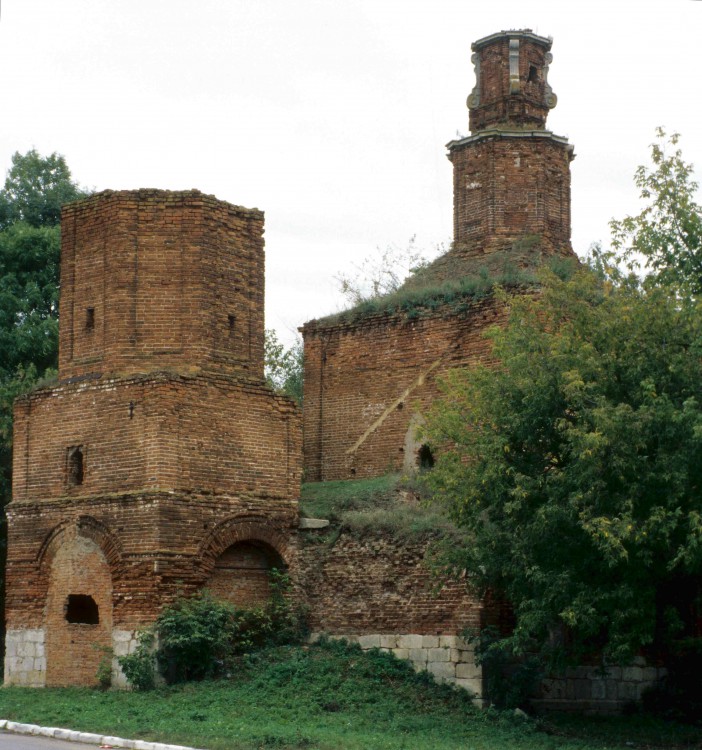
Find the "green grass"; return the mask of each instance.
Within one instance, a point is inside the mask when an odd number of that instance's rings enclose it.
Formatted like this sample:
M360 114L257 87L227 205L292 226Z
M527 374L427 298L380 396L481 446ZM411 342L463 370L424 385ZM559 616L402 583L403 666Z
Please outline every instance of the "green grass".
M327 535L333 538L340 528L354 534L385 533L403 539L458 537L461 533L445 516L438 505L433 505L419 498L417 484L397 474L390 474L378 478L308 483L302 485L300 508L302 516L327 519L331 521L332 527Z
M426 675L416 675L408 664L381 652L368 652L340 643L323 643L316 646L279 648L243 659L231 680L190 684L143 693L81 689L33 689L7 688L0 691L0 717L13 720L186 745L209 750L252 750L256 748L307 748L320 750L575 750L659 747L647 743L649 736L661 736L657 725L639 733L633 746L626 743L630 736L627 726L621 731L610 721L608 732L591 733L592 721L549 726L545 732L538 721L474 709L465 693L433 684ZM668 731L667 738L682 747L702 747L683 743L689 738L682 729Z
M384 476L370 479L306 483L302 485L300 501L300 511L303 516L340 520L345 512L369 510L393 502L401 481L400 474L389 474Z

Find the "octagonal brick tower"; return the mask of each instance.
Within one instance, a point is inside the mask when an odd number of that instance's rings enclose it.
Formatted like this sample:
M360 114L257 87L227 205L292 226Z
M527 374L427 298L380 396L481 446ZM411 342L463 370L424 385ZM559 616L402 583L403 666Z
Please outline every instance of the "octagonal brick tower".
M527 29L495 33L472 44L476 83L468 99L470 136L448 143L449 157L454 167L454 244L456 250L468 256L488 255L516 247L537 247L540 255L571 255L570 234L570 162L573 158L573 148L565 138L555 135L546 129L547 114L557 101L548 81L548 71L552 58L550 51L552 40L537 35Z
M268 570L291 563L293 529L297 528L301 438L298 412L291 400L273 393L263 381L264 287L263 213L222 202L197 191L138 190L100 193L64 208L62 222L60 354L58 383L18 398L14 412L13 496L8 511L6 683L36 686L95 684L99 664L110 648L116 657L133 648L136 630L154 621L164 603L206 586L236 604L258 603L268 595ZM123 678L115 662L113 675L118 682Z

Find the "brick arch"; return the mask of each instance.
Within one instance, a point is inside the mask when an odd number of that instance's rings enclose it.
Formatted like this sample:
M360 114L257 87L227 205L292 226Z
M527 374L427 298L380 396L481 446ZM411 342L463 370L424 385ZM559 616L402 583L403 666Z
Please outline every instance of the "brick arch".
M199 557L202 562L203 573L208 576L213 571L217 558L233 545L239 542L262 542L268 545L278 554L285 565L289 565L291 554L288 541L280 529L272 526L269 520L261 516L239 516L226 519L215 526L201 544L199 550Z
M38 565L43 568L43 577L47 585L43 622L45 632L46 686L88 685L95 684L101 659L112 645L114 568L121 559L119 546L106 526L90 516L82 516L58 525L47 537L38 556Z
M64 521L53 528L45 538L37 555L36 560L39 568L50 567L58 550L65 541L81 536L91 540L100 548L111 570L115 571L120 565L122 561L122 547L117 538L107 526L92 516L83 515L75 519Z

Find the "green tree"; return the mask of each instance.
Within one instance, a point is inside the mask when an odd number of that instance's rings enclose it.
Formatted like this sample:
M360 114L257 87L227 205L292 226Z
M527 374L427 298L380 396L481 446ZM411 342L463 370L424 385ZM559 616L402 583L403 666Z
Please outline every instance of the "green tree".
M378 247L378 253L365 259L350 272L341 272L335 276L339 290L350 307L394 293L411 277L429 265L430 256L416 246L416 237L412 235L405 248L392 244L381 251ZM435 255L444 251L443 246L439 245L431 255Z
M678 146L680 135L674 134L669 137L662 128L657 128L657 141L651 145L651 166L638 166L635 175L635 183L639 190L643 208L639 214L610 222L614 249L636 268L642 263L648 274L648 283L660 283L681 287L683 293L699 294L702 289L702 212L695 198L699 186L694 178L692 165L685 161Z
M491 591L511 602L517 626L497 644L513 654L537 653L548 667L595 652L623 664L642 649L653 649L695 630L694 611L699 611L702 562L702 310L694 298L680 296L678 289L642 283L636 275L624 276L606 265L607 257L580 269L564 280L545 272L539 295L502 296L510 314L506 326L490 331L498 366L455 371L444 382L444 397L434 407L428 419L429 440L445 447L427 481L457 523L469 532L471 545L451 551L450 564L466 571L479 593Z
M23 222L34 227L57 226L60 221L61 206L85 196L86 192L73 181L64 157L56 153L44 157L33 149L23 155L17 152L12 156L12 164L0 195L0 229L4 229L17 222Z
M86 195L72 179L64 158L56 153L44 158L33 150L24 155L15 152L4 186L0 192L0 502L3 507L9 501L11 485L12 427L12 405L15 398L32 387L38 380L51 374L57 363L58 341L58 298L60 242L60 205ZM0 536L4 540L4 523Z
M264 370L267 384L277 392L287 395L301 405L303 400L303 363L304 349L302 340L299 336L291 346L287 348L278 338L274 329L266 329L264 344Z

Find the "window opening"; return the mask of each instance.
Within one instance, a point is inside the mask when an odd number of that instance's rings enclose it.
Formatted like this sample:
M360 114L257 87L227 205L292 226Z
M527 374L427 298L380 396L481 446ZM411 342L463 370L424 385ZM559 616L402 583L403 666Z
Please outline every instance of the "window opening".
M228 314L228 328L230 336L234 335L236 326L236 316L233 314Z
M530 65L529 70L527 81L530 83L538 82L538 71L535 65Z
M69 487L82 485L84 478L84 446L74 446L68 448L67 459L67 478Z
M93 330L95 326L95 311L94 307L87 307L86 309L85 330Z
M95 625L99 624L99 611L98 606L94 599L90 595L78 594L68 594L65 610L65 620L70 623Z
M429 447L425 444L420 447L418 454L418 465L420 470L430 470L435 464L435 459Z

